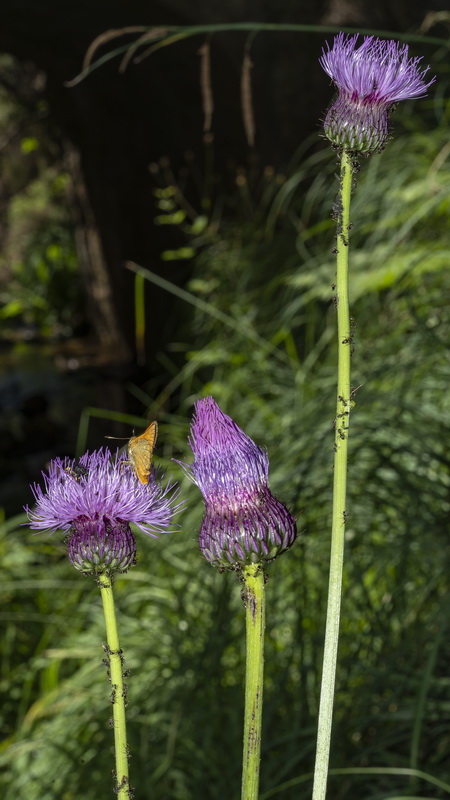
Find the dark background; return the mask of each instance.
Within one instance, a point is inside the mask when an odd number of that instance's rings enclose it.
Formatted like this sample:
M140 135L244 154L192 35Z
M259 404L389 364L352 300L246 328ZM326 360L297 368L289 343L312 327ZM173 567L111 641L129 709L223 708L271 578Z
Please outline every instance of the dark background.
M438 11L439 3L409 2L262 2L208 3L102 2L25 2L3 2L0 49L17 57L21 63L31 62L44 73L43 95L48 102L48 129L62 141L74 179L74 208L80 264L86 282L91 324L102 344L125 360L133 358L132 280L122 267L125 260L133 260L161 273L178 283L185 283L187 270L179 264L161 266L158 256L167 245L167 230L151 223L155 213L152 176L148 166L166 156L175 175L185 165L188 152L201 170L205 152L198 49L206 39L201 35L159 50L136 67L132 63L123 75L118 72L119 58L112 60L71 89L64 85L80 72L83 57L92 41L107 30L132 26L184 25L248 21L324 26L316 33L260 33L251 45L253 95L256 138L253 149L246 142L240 99L240 81L243 54L248 32L216 34L211 41L211 83L214 102L213 132L214 148L214 173L222 191L239 166L247 167L249 163L285 169L299 145L315 130L330 98L329 82L316 65L328 26L386 30L393 33L417 30L430 10ZM180 310L170 297L154 288L147 335L154 351L164 346L164 338L173 334ZM134 34L100 48L97 55L104 55L108 49L135 40ZM187 185L187 196L195 201L195 185Z

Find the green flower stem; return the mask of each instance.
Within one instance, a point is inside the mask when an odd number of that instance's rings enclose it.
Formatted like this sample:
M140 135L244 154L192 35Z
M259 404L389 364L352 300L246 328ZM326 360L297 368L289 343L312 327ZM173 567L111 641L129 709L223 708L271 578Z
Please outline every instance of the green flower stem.
M337 268L336 291L338 346L338 365L337 398L335 426L335 446L331 543L329 587L324 652L313 791L312 800L324 800L326 794L338 645L342 582L346 512L346 489L349 422L352 400L350 383L351 329L349 313L348 280L348 240L352 169L351 157L344 151L341 162L339 216L337 222Z
M123 679L123 657L119 642L111 578L102 572L98 580L100 588L105 619L107 644L105 649L109 663L109 670L112 687L112 694L115 752L117 792L118 800L128 800L129 796L128 757L126 731L125 704L125 689Z
M242 785L242 800L257 800L258 796L260 759L263 692L264 646L265 616L264 572L261 563L244 566L242 573L244 584L243 594L246 608L246 659L244 733Z

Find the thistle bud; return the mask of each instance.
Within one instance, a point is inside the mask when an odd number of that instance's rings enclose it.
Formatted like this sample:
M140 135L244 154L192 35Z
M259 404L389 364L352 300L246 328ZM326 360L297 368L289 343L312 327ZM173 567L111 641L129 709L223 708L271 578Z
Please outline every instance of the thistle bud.
M256 445L236 424L231 418L224 414L212 398L208 397L197 402L189 440L195 461L190 469L190 474L202 493L205 501L205 511L199 535L199 544L202 553L209 562L221 568L235 569L247 564L273 560L279 554L291 547L296 537L296 523L294 518L282 503L273 496L269 489L268 480L269 461L266 451Z

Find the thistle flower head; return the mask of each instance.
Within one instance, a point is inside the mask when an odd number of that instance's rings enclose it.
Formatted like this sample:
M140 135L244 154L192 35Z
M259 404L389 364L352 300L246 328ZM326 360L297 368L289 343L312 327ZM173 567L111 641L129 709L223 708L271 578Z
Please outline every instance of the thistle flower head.
M163 488L155 471L151 476L148 484L141 484L134 472L118 454L112 455L109 450L100 450L83 456L78 463L72 459L55 459L49 463L48 474L44 474L44 489L35 484L32 488L36 503L33 509L26 508L30 527L35 530L62 531L67 533L68 557L74 567L89 574L124 572L135 562L135 543L130 524L134 523L141 531L152 536L168 528L179 506L175 502L178 494L173 484Z
M253 442L236 424L232 419L223 413L211 396L197 402L189 439L195 460L189 472L204 496L205 510L199 536L200 548L206 559L216 566L232 569L246 564L271 560L292 545L296 537L296 524L293 517L281 502L272 495L268 486L268 471L269 465L267 453Z
M334 38L333 48L323 49L320 64L338 88L338 96L327 112L324 123L325 135L334 145L349 152L372 153L383 149L389 134L388 114L397 101L425 96L435 77L425 83L425 76L429 68L419 69L420 57L408 58L408 46L391 40L387 41L371 36L364 37L363 42L357 47L358 35L345 35L341 32Z

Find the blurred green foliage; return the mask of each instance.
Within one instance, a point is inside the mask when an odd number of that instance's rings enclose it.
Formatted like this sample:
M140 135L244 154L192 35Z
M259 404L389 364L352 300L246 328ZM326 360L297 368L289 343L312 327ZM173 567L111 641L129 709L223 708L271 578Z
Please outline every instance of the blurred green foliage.
M72 335L74 327L81 318L81 294L79 281L77 277L78 264L66 206L60 203L65 194L68 177L47 169L44 174L11 200L9 211L9 232L3 258L8 261L9 279L2 293L3 304L0 310L0 318L3 322L3 332L9 322L19 323L21 327L29 325L33 333L45 338Z
M335 313L332 301L334 231L329 212L335 192L335 155L323 150L303 161L282 179L267 173L257 193L240 178L234 216L212 216L208 226L194 231L192 294L202 299L184 341L173 346L186 352L184 369L164 356L171 392L179 392L180 412L161 414L159 461L179 476L189 502L180 519L181 530L154 541L138 535L139 564L115 582L121 638L130 675L128 711L132 782L137 800L238 797L240 783L244 614L235 575L219 574L200 559L195 538L202 512L199 494L170 458L191 460L186 446L187 420L194 398L209 393L257 442L269 448L272 490L298 515L299 530L305 531L292 551L269 567L265 690L261 797L310 798L320 677L328 570L335 376ZM345 772L329 779L333 800L445 797L450 793L449 679L448 673L450 462L447 443L450 426L449 296L450 290L448 223L450 196L448 118L433 130L401 132L382 154L362 163L352 208L351 261L355 347L353 358L354 412L351 420L348 519L342 625L331 768ZM33 536L14 519L2 526L1 659L3 745L0 754L4 800L102 800L111 796L112 732L108 728L110 688L101 665L103 629L99 592L94 584L71 571L59 537Z
M71 200L71 180L64 168L63 149L58 131L49 130L47 109L42 90L42 77L32 66L19 68L13 57L2 55L0 59L0 227L2 233L2 245L0 257L0 321L3 340L38 338L51 339L70 336L84 318L81 287L70 206Z

